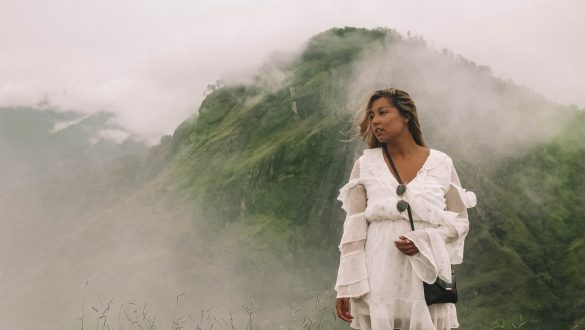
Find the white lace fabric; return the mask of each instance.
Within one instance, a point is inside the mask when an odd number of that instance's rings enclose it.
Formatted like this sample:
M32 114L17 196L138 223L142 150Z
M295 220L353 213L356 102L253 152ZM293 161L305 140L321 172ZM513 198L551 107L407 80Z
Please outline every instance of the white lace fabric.
M426 306L422 282L433 283L438 278L451 281L451 264L460 264L463 260L464 241L469 229L467 209L476 205L475 194L462 188L451 158L443 152L433 149L417 176L407 184L407 190L403 197L411 206L415 229L411 230L407 212L397 212L396 203L401 198L396 195L397 182L384 160L383 151L380 147L366 150L355 162L348 181L339 191L338 199L346 213L342 237L339 245L340 261L335 288L338 297L351 297L352 329L449 329L458 327L455 304L437 304ZM416 245L420 252L412 256L405 255L393 245L400 235L406 236Z

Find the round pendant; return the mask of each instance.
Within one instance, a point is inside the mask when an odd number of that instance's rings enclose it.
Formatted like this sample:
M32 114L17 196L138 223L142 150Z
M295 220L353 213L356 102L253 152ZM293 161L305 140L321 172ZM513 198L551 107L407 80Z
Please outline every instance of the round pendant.
M406 185L404 184L399 184L396 191L397 195L401 196L402 195L406 192Z
M408 205L408 203L404 200L400 200L397 204L397 208L399 212L402 212L407 209Z

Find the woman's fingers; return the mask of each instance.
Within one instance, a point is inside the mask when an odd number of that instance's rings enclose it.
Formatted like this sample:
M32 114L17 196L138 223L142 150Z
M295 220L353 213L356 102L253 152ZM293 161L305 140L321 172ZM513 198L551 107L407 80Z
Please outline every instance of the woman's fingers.
M414 245L414 243L406 238L407 237L401 236L400 235L400 240L397 240L393 242L397 245L406 246Z
M414 248L416 249L410 249L402 251L404 253L410 256L415 254L419 252L418 249Z
M394 241L395 245L399 248L408 248L413 246L415 245L411 242L408 243L404 241Z
M418 251L413 249L408 249L410 250L401 250L401 252L405 254L410 256L415 254L419 252Z
M337 316L341 319L347 322L351 322L351 319L348 318L349 314L348 308L347 307L349 303L349 298L343 298L337 298L337 302L336 300L335 305L337 309ZM347 299L347 303L346 300L346 299Z
M405 254L410 255L408 256L413 255L419 252L418 248L416 246L412 241L406 240L404 236L400 236L401 240L399 240L395 241L395 245L399 250Z
M350 313L350 298L337 298L336 300L336 304L337 314L341 319L347 322L351 322L353 318Z

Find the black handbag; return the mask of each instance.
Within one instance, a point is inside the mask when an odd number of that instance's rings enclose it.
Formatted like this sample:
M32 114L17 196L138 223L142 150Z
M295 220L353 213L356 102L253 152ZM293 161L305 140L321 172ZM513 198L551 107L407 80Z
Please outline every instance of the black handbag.
M433 284L429 284L423 281L425 300L427 305L430 305L440 303L456 303L458 300L458 295L456 285L454 269L452 271L452 282L450 283L443 280L437 277L437 279ZM397 181L401 184L403 184L401 179L389 153L384 145L382 147L396 175ZM412 230L415 231L410 205L407 204L407 210Z

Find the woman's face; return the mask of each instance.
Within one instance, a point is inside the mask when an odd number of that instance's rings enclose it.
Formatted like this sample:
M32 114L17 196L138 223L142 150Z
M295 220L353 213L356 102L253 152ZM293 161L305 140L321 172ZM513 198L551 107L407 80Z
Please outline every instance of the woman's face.
M408 118L404 117L390 102L386 97L380 97L372 103L372 107L368 111L368 115L371 121L372 129L376 137L380 142L385 143L394 139L401 134L405 132L402 131L407 127Z

